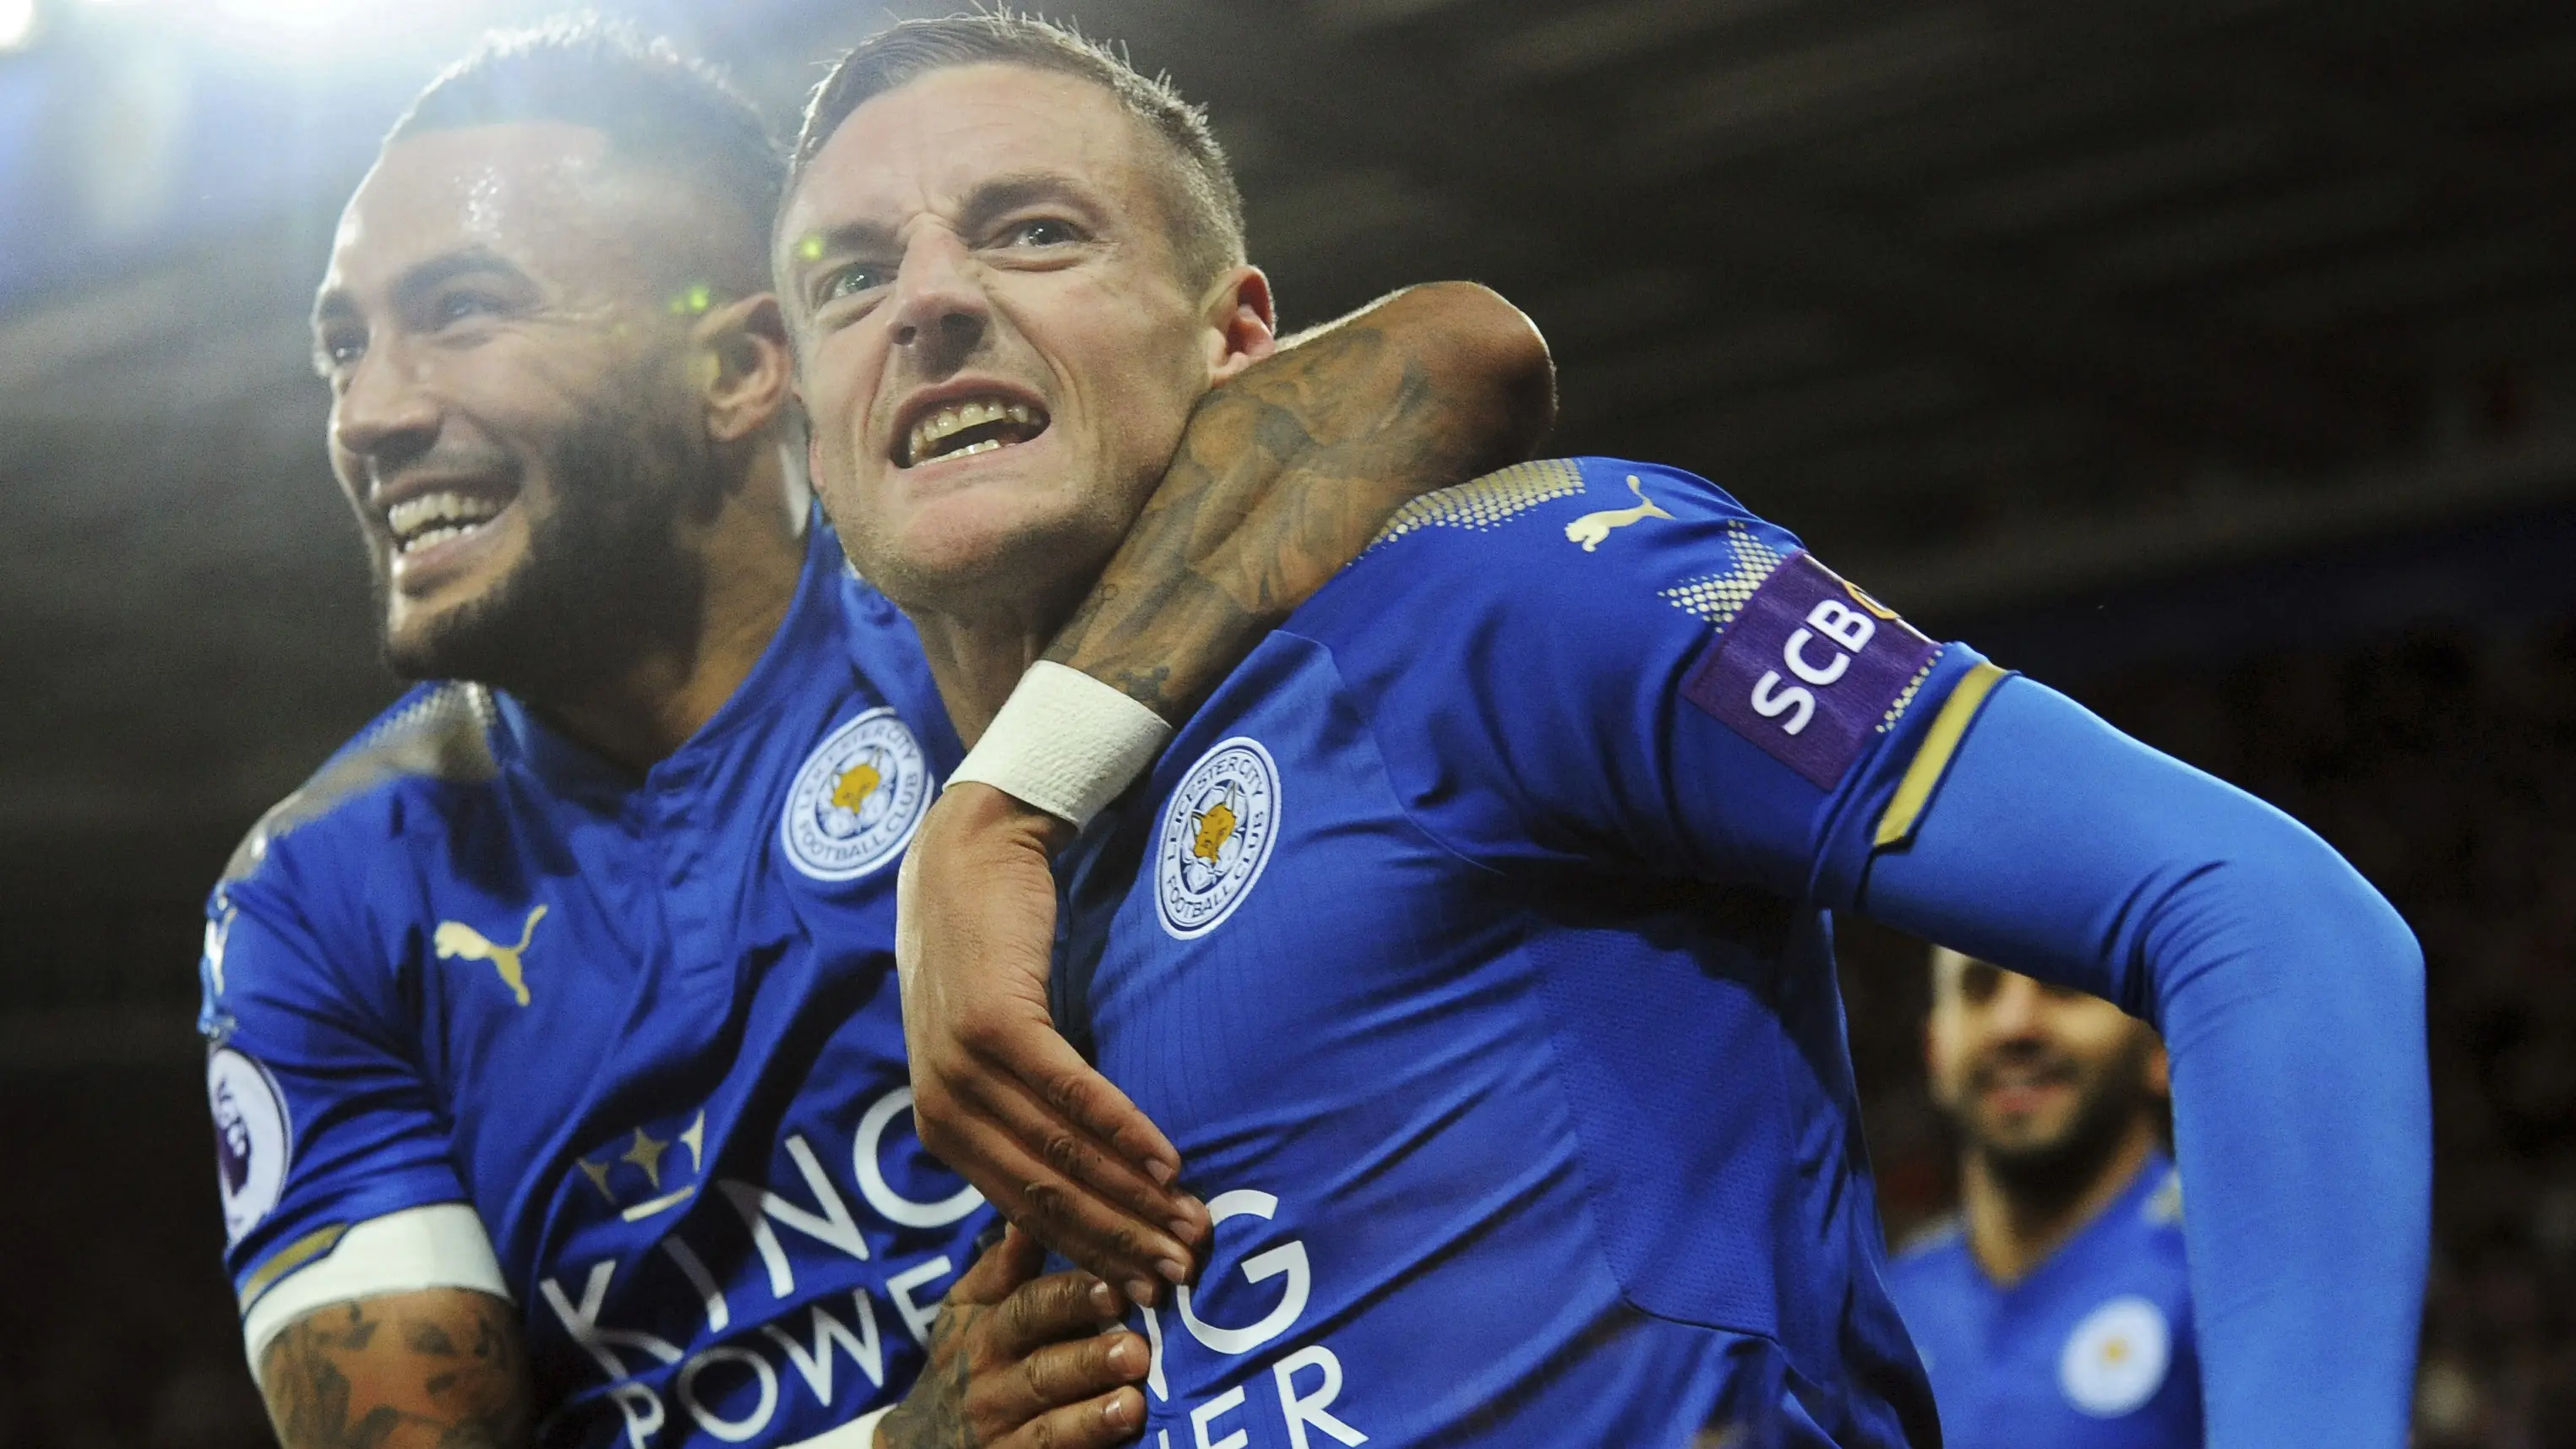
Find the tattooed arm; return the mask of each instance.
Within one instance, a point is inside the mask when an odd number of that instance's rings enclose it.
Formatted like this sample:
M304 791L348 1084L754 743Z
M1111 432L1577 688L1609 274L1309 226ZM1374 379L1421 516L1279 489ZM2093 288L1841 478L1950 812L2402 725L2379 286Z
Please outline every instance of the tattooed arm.
M443 1288L379 1296L332 1305L291 1322L273 1338L261 1356L261 1383L272 1421L285 1449L407 1449L435 1445L445 1449L520 1449L530 1443L532 1393L515 1309L503 1299L474 1290Z
M1170 722L1182 721L1265 634L1362 549L1403 502L1526 456L1553 421L1553 376L1544 343L1527 319L1495 293L1468 283L1414 287L1296 341L1210 393L1198 407L1167 475L1095 589L1045 655L1119 689ZM1181 1162L1164 1134L1053 1031L1045 992L1056 905L1048 864L1072 827L987 784L958 783L931 809L902 866L897 944L917 1119L924 1142L978 1186L1001 1212L1141 1302L1158 1301L1161 1284L1181 1282L1208 1230L1204 1207L1171 1186Z
M1112 1331L1124 1307L1103 1282L1076 1271L1040 1276L1044 1251L1022 1233L1006 1232L1000 1245L980 1258L947 1294L931 1331L928 1363L905 1397L876 1426L877 1449L1104 1449L1130 1437L1143 1422L1143 1399L1134 1385L1148 1371L1147 1345L1134 1332ZM261 1357L262 1388L283 1449L523 1449L531 1443L534 1404L515 1308L498 1297L471 1290L433 1289L337 1303L292 1322L273 1339Z
M1553 373L1544 342L1525 316L1493 292L1470 283L1436 283L1408 289L1298 338L1201 401L1166 475L1095 588L1044 655L1121 689L1174 724L1184 719L1261 638L1361 550L1403 502L1526 457L1554 421Z

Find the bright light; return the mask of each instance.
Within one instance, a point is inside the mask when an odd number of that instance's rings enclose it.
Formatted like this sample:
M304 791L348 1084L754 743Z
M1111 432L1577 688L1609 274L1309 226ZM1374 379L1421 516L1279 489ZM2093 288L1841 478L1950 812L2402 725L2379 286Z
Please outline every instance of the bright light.
M34 34L36 18L35 0L0 0L0 55L25 47Z

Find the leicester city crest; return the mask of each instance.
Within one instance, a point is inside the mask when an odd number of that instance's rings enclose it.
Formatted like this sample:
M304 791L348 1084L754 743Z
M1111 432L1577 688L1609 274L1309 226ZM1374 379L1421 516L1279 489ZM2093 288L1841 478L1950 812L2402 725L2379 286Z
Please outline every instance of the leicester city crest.
M1273 760L1258 740L1237 736L1213 747L1188 771L1163 810L1156 859L1156 894L1162 926L1176 939L1193 939L1219 926L1255 885L1271 852L1279 820L1279 781Z
M217 1138L220 1193L229 1242L236 1242L274 1208L281 1195L292 1150L292 1130L282 1095L265 1069L250 1057L229 1046L214 1050L208 1058L207 1085Z
M781 840L794 866L813 879L832 882L848 881L868 874L894 858L908 842L923 817L931 794L926 760L916 740L890 707L879 707L834 730L812 753L796 776L784 808Z

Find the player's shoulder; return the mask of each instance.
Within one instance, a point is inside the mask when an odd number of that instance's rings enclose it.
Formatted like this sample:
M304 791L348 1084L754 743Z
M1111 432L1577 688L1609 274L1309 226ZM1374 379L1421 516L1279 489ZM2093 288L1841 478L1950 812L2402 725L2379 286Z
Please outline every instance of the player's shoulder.
M485 685L441 681L412 688L328 758L303 784L264 813L237 845L218 884L219 894L254 880L281 850L291 848L327 859L337 850L398 830L400 802L419 791L480 787L500 773L494 738L499 721L495 699Z
M1559 632L1598 627L1637 616L1703 619L1720 624L1801 546L1790 533L1758 517L1712 482L1676 467L1609 457L1574 457L1526 462L1417 498L1397 511L1367 549L1292 619L1290 630L1332 643L1388 639L1380 624L1390 609L1406 610L1423 626L1475 627L1482 619L1516 617Z
M1666 465L1600 455L1527 461L1412 500L1392 516L1362 558L1393 550L1406 555L1524 553L1573 567L1581 557L1616 547L1651 547L1671 524L1761 530L1795 547L1795 540L1758 517L1709 479Z

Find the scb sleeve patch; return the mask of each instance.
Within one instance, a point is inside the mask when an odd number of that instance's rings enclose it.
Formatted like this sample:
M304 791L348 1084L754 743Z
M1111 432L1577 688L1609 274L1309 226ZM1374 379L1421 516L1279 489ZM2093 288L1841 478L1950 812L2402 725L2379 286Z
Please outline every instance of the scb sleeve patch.
M1801 550L1775 568L1686 676L1682 693L1694 704L1821 788L1834 789L1901 694L1932 661L1939 646Z

